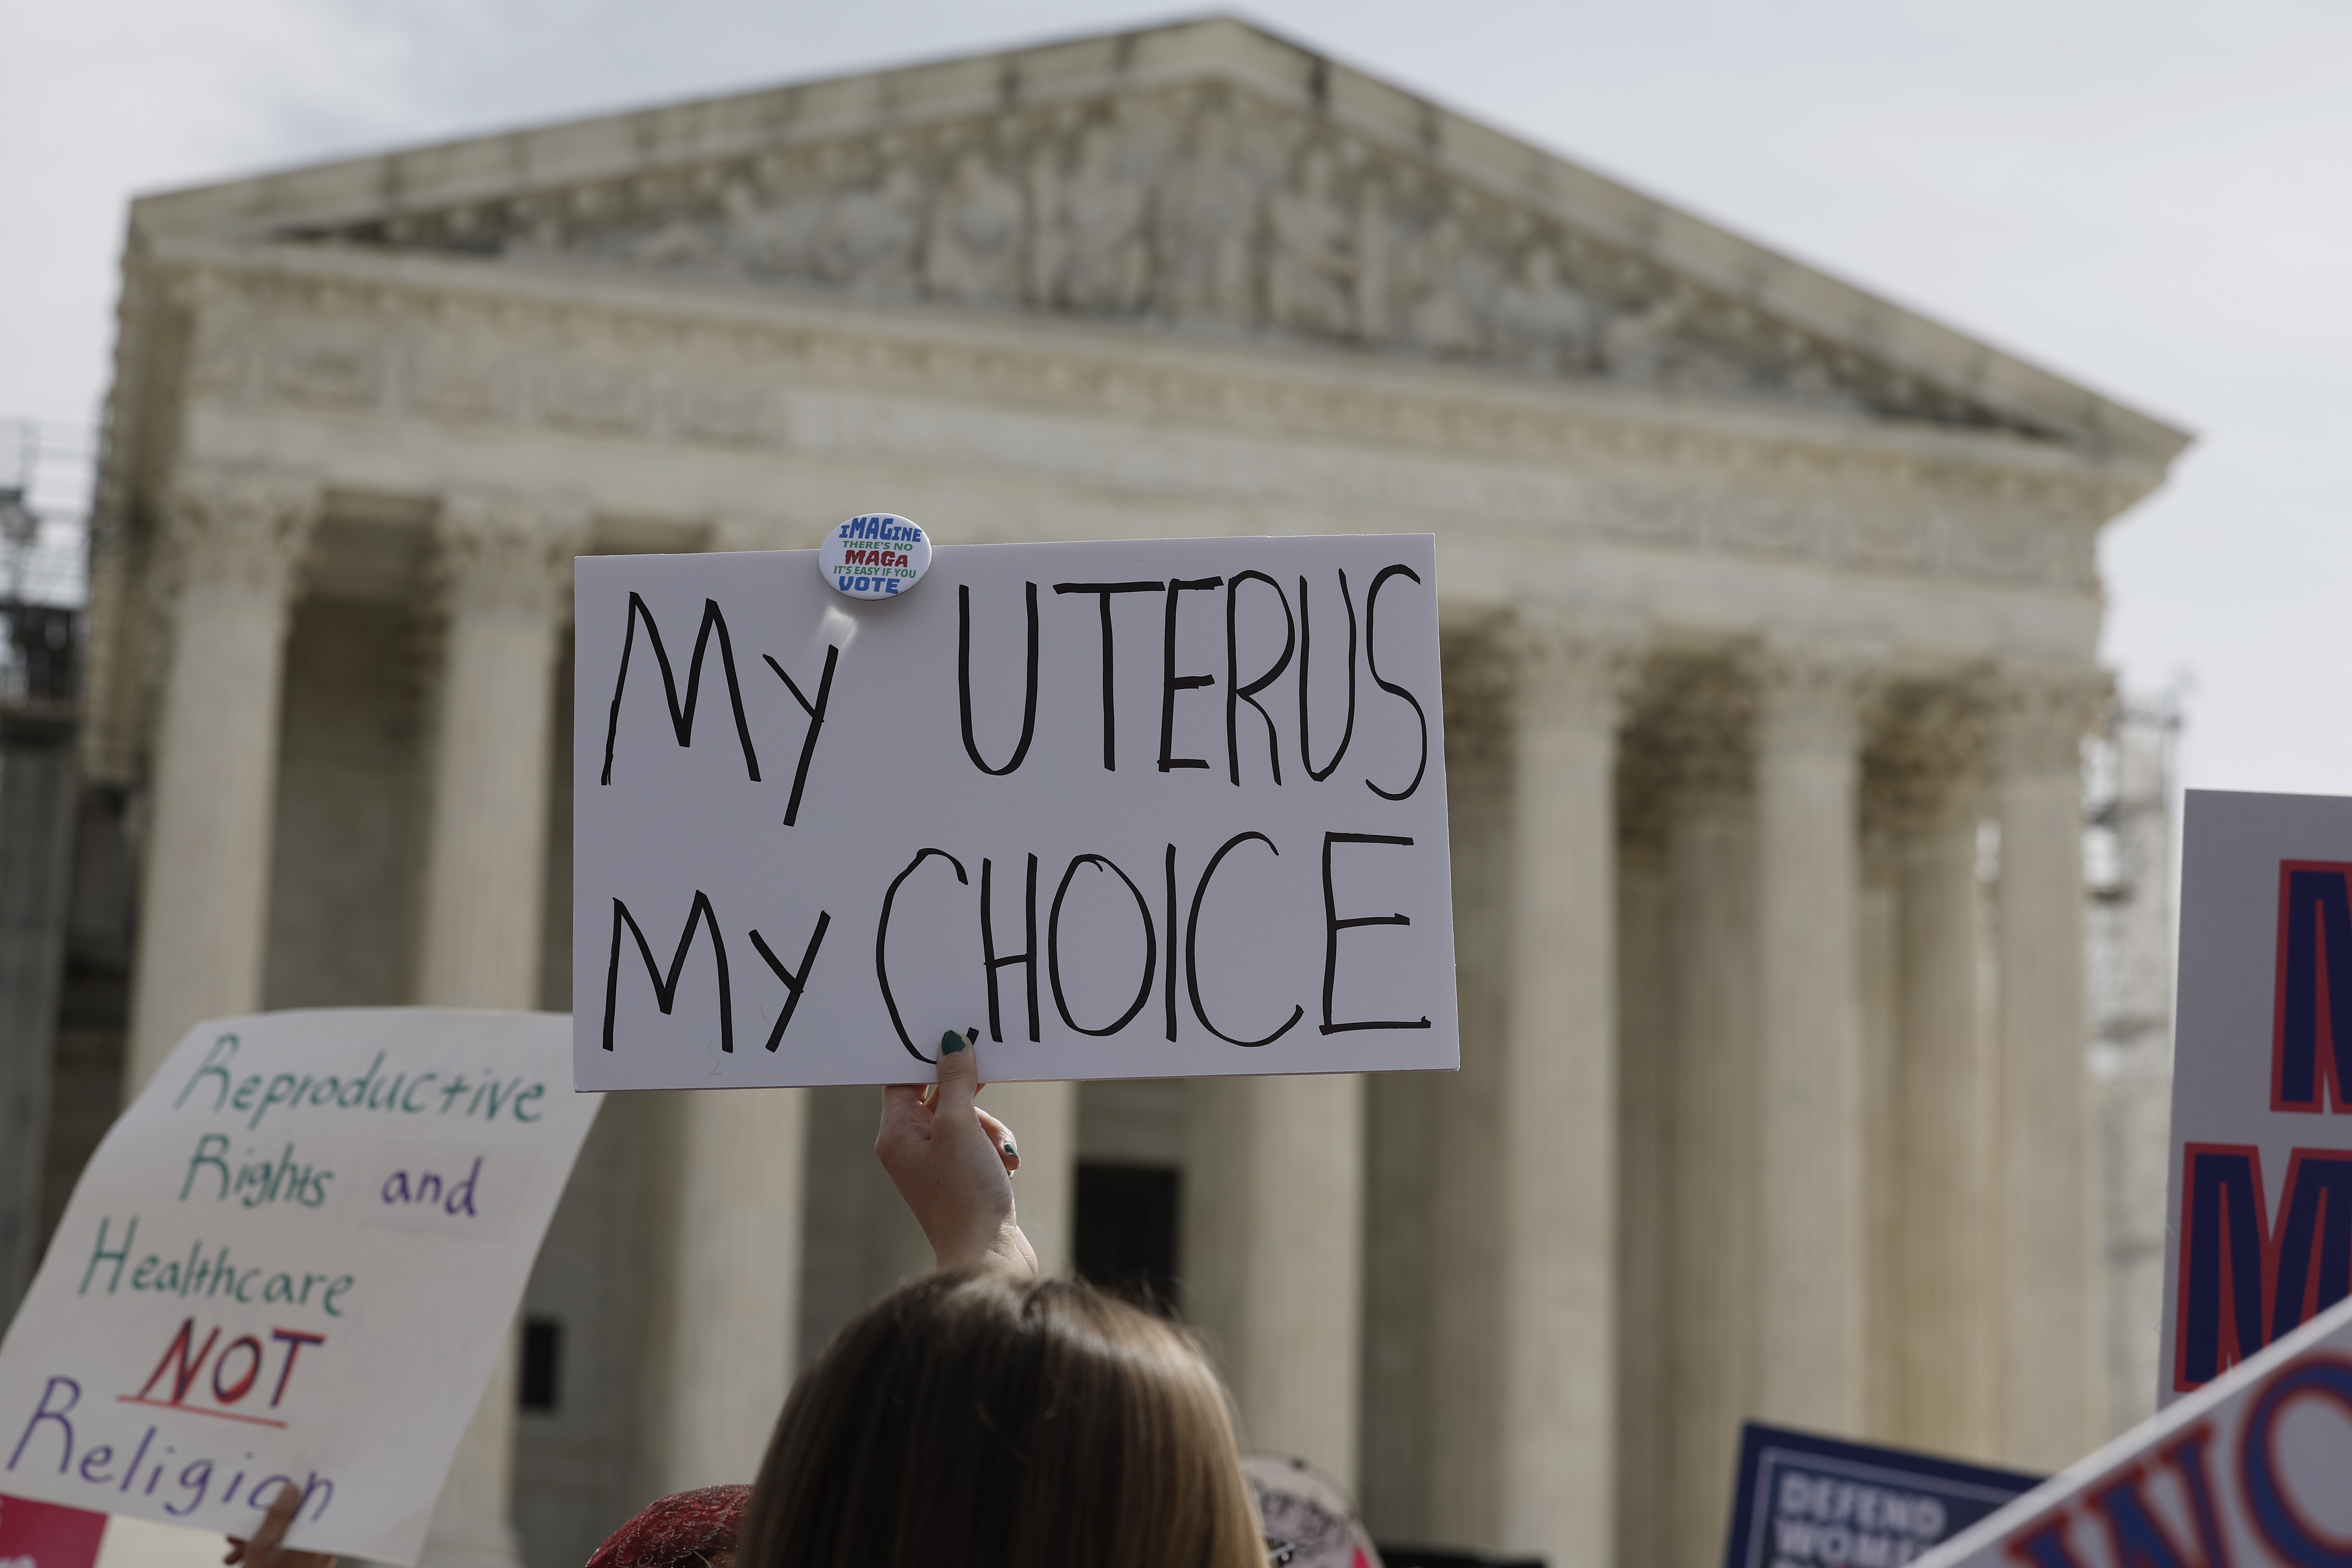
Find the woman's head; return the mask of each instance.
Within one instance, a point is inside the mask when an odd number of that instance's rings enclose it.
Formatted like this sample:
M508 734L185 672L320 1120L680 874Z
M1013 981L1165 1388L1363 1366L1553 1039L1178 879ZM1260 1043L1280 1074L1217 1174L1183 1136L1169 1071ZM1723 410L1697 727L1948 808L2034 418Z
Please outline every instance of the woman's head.
M992 1273L936 1275L886 1298L843 1330L794 1387L754 1486L739 1547L740 1568L1257 1568L1265 1562L1221 1384L1181 1331L1087 1286L1063 1282L1021 1285Z

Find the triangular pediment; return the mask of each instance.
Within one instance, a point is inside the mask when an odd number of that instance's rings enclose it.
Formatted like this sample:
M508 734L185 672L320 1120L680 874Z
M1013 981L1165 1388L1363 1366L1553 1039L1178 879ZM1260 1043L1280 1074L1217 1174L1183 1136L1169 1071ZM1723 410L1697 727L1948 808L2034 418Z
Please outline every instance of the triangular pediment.
M133 220L152 233L183 232L728 279L993 310L1052 311L1202 333L1301 341L1559 377L1764 399L1940 425L2018 432L2159 465L2186 441L2181 433L1566 163L1234 20L1213 20L771 90L324 166L142 202Z

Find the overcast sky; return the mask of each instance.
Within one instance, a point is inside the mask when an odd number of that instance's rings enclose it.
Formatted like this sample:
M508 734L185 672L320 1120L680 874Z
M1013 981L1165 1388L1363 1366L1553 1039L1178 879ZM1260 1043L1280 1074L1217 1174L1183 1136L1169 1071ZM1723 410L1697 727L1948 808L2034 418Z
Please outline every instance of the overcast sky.
M2352 563L2344 521L2352 492L2352 7L2338 0L1265 0L1244 14L1339 58L1611 174L2198 432L2168 488L2108 531L2106 655L2137 691L2190 679L2188 782L2197 785L2352 794L2352 708L2341 697ZM0 6L0 415L88 426L107 382L123 205L130 195L415 141L1160 20L1170 13L1092 0L861 0L857 5L625 0L24 0Z

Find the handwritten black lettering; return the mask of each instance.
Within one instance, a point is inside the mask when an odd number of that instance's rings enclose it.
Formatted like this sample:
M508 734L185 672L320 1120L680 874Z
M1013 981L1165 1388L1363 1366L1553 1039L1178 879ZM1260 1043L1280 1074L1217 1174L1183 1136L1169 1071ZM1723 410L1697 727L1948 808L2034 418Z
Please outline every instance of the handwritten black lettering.
M1356 715L1356 664L1357 620L1343 569L1337 574L1348 622L1348 647L1344 663L1347 696L1346 724L1338 746L1327 765L1318 770L1312 763L1309 738L1309 679L1311 668L1311 617L1308 583L1303 575L1298 579L1300 638L1298 688L1299 713L1299 746L1302 763L1312 782L1323 782L1338 768L1350 743Z
M1404 575L1418 584L1422 580L1409 566L1393 563L1379 572L1368 591L1365 616L1365 662L1376 684L1383 690L1406 701L1414 710L1420 728L1420 755L1412 780L1400 792L1390 792L1366 779L1367 787L1384 799L1401 802L1415 793L1425 773L1428 752L1428 724L1425 711L1411 691L1382 678L1377 668L1375 647L1375 620L1377 597L1382 585L1392 576Z
M613 923L601 1045L605 1051L614 1050L622 930L625 925L632 935L656 994L658 1009L666 1016L672 1013L683 970L699 920L710 936L719 986L721 1051L732 1052L731 986L725 947L712 904L705 892L697 889L667 976L660 970L644 934L625 902L617 897L613 900Z
M839 653L837 646L828 645L815 700L812 703L772 656L761 655L764 660L810 717L782 822L786 826L794 826L810 765L820 731L824 725Z
M1178 1039L1178 1015L1176 996L1176 980L1177 967L1175 951L1178 900L1175 844L1168 843L1165 851L1165 928L1170 935L1171 948L1170 962L1165 969L1164 990L1165 1038L1172 1044Z
M1081 854L1071 860L1053 899L1048 923L1048 968L1052 993L1062 1022L1077 1033L1097 1037L1117 1034L1136 1017L1149 1000L1157 971L1157 944L1150 906L1140 889L1115 862L1098 854ZM1090 864L1099 866L1117 875L1133 897L1141 920L1146 943L1146 962L1135 1000L1118 1019L1107 1028L1092 1029L1077 1024L1068 1008L1062 984L1058 952L1059 919L1064 902L1079 867Z
M757 952L788 989L786 999L764 1046L771 1054L778 1049L783 1035L802 998L818 952L830 924L830 914L820 909L813 934L805 949L797 973L786 967L776 956L756 927L750 931L750 940ZM828 660L828 679L832 664Z
M1241 783L1236 727L1238 705L1245 701L1255 710L1265 725L1272 782L1281 784L1277 728L1255 696L1272 684L1288 668L1297 646L1297 629L1287 599L1274 578L1261 572L1247 569L1227 580L1227 626L1228 688L1226 726L1230 782L1237 787ZM1245 685L1241 683L1238 667L1238 596L1241 584L1252 580L1262 582L1276 592L1286 618L1286 643L1279 658L1261 675Z
M1019 742L1009 762L1002 768L989 766L978 748L973 730L971 678L971 608L969 585L959 584L959 661L958 675L963 745L974 766L992 776L1003 776L1020 769L1034 739L1039 679L1039 619L1035 583L1025 584L1027 626L1025 693L1023 725Z
M759 782L761 772L744 711L726 621L715 599L708 599L691 657L685 704L679 705L675 678L656 622L640 595L630 593L624 646L611 700L601 784L611 784L618 721L638 622L642 618L665 685L665 697L677 745L690 746L704 661L710 636L716 631L735 725L751 781Z
M1028 1012L1028 1039L1033 1042L1040 1040L1036 965L1033 960L1037 943L1036 916L1038 858L1033 853L1027 857L1025 908L1026 950L1018 953L1000 955L995 951L992 920L992 861L984 858L981 889L983 955L987 984L991 1040L1002 1042L997 970L1016 963L1025 966Z
M1176 758L1171 755L1176 692L1213 686L1215 679L1210 674L1178 676L1175 669L1178 635L1178 607L1181 592L1211 590L1223 584L1222 576L1193 580L1173 579L1167 584L1164 625L1164 678L1159 769L1162 773L1176 769L1204 769L1210 765L1205 759Z
M1211 858L1197 886L1187 920L1185 941L1185 966L1187 985L1193 1012L1201 1024L1218 1038L1234 1046L1252 1048L1268 1045L1288 1032L1303 1016L1303 1006L1296 1006L1289 1019L1269 1035L1256 1040L1243 1040L1224 1034L1208 1018L1201 995L1197 967L1198 930L1202 908L1210 884L1225 856L1241 845L1251 840L1265 842L1272 854L1280 855L1277 846L1263 832L1246 831L1227 840Z
M930 857L936 856L948 860L961 885L969 886L969 879L961 862L943 849L924 847L887 886L877 930L875 954L876 975L890 1020L903 1047L918 1061L935 1065L937 1058L919 1052L907 1033L889 983L887 957L887 940L895 898L902 884Z
M1327 941L1322 993L1322 1021L1318 1032L1322 1035L1372 1029L1430 1028L1432 1023L1426 1016L1416 1021L1364 1021L1335 1023L1333 1014L1339 931L1370 925L1410 926L1412 921L1402 913L1342 919L1338 916L1332 877L1332 846L1337 843L1378 844L1411 847L1414 840L1408 837L1328 832L1323 837L1322 876L1327 930Z
M1115 682L1114 637L1111 602L1113 595L1160 591L1164 585L1160 580L1115 583L1063 583L1055 584L1055 595L1091 594L1098 596L1101 653L1103 765L1106 771L1115 771Z

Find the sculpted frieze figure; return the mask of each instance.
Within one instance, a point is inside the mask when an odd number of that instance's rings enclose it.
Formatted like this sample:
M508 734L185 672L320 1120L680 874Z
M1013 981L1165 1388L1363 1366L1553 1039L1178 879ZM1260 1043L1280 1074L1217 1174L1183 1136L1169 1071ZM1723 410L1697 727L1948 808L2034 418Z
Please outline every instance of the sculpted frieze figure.
M1617 310L1602 326L1597 341L1601 366L1612 378L1640 385L1668 385L1695 391L1736 392L1757 384L1756 369L1701 339L1696 329L1700 300L1691 288L1676 281L1639 307Z
M1478 302L1483 297L1476 275L1480 270L1459 216L1449 212L1405 247L1401 271L1413 300L1405 317L1410 341L1437 353L1468 355L1479 350L1482 336Z
M1252 253L1261 180L1250 162L1228 110L1213 104L1202 110L1193 123L1191 142L1161 184L1158 206L1159 273L1157 300L1160 313L1179 320L1212 320L1239 326L1253 317Z
M824 205L823 195L811 192L797 193L798 200L765 201L749 179L730 180L721 192L723 216L716 239L719 251L755 275L784 278L804 272Z
M855 294L900 298L915 292L917 259L923 229L923 193L921 178L909 161L892 160L875 185L844 194L832 204L817 231L814 268L820 279L846 288Z
M1011 301L1019 298L1022 244L1027 224L1026 203L1018 184L994 169L982 149L969 146L958 156L951 179L934 202L925 252L926 283L933 297L966 303Z
M1517 276L1498 292L1494 315L1494 333L1497 352L1507 360L1537 371L1577 374L1589 369L1594 337L1594 308L1589 298L1562 281L1558 256L1549 245L1536 244L1522 256Z
M1386 342L1395 341L1394 226L1390 210L1391 194L1381 172L1375 170L1362 178L1355 205L1354 252L1359 265L1355 291L1357 335L1367 342Z
M1615 378L1643 386L1663 382L1674 338L1692 304L1688 294L1679 289L1672 289L1638 309L1622 310L1610 317L1600 336L1600 353L1604 368Z
M1037 237L1039 297L1043 301L1089 312L1129 313L1140 310L1150 298L1150 256L1145 229L1151 191L1149 181L1123 168L1118 135L1112 126L1097 122L1079 133L1074 168L1065 176L1053 155L1041 158L1033 184L1039 193L1040 228Z
M1503 363L1549 375L1601 374L1630 384L1790 400L1959 423L1991 423L1982 409L1840 353L1540 214L1475 193L1414 157L1349 140L1227 88L1150 91L1043 112L1010 110L928 131L861 137L356 226L332 237L487 257L556 248L625 263L829 285L857 295L983 306L1024 303L1115 318L1151 313L1177 323L1275 329L1305 336ZM309 366L303 394L316 401L367 396L365 366Z
M1314 144L1302 158L1296 185L1271 197L1266 206L1271 244L1265 292L1269 314L1276 324L1299 331L1332 336L1351 336L1356 326L1353 296L1357 272L1353 222L1339 196L1336 162L1329 148Z

